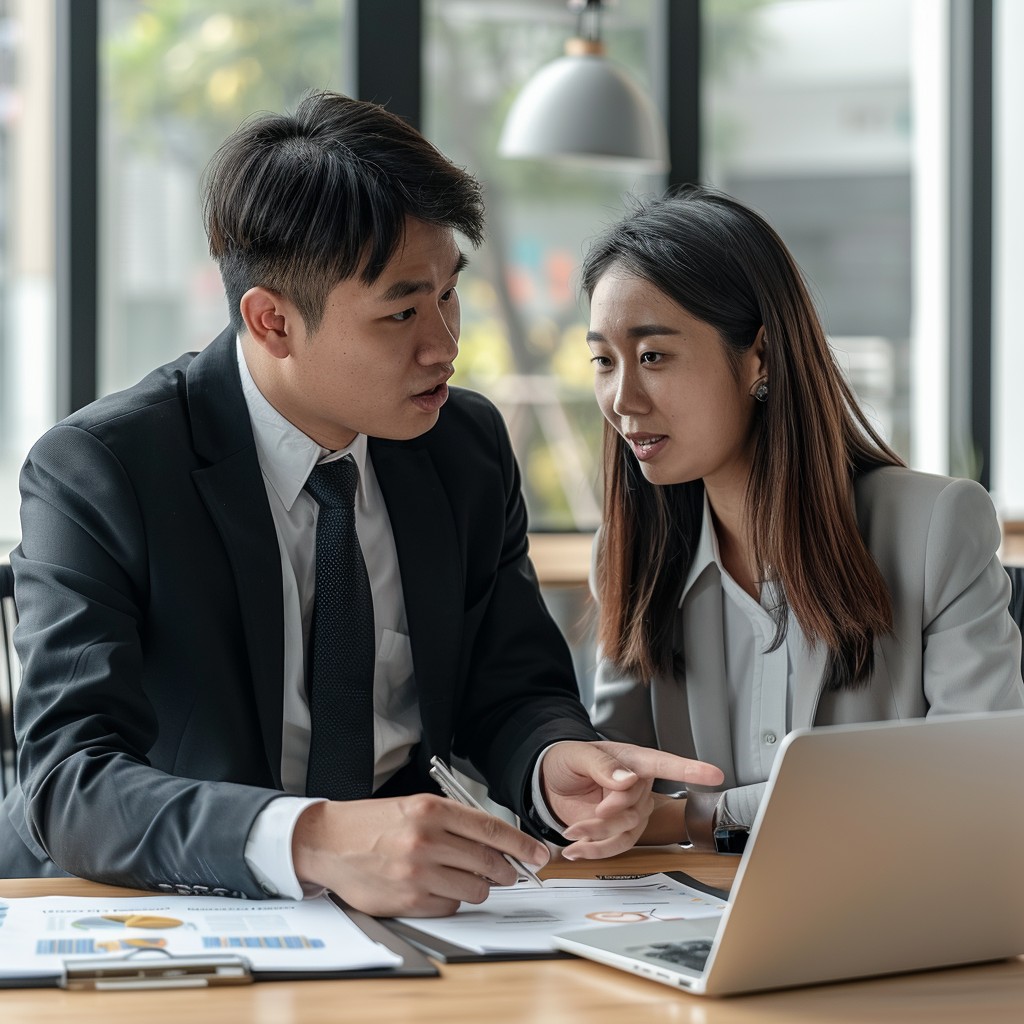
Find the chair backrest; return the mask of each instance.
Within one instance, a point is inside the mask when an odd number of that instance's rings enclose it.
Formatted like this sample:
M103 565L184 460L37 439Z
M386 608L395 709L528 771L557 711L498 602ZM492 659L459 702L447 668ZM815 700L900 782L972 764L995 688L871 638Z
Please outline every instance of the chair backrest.
M1011 581L1011 595L1009 607L1011 616L1024 635L1024 565L1009 565L1005 567ZM1024 649L1022 649L1022 672L1024 672Z
M13 704L20 680L20 664L13 645L13 633L17 620L17 612L14 599L14 576L10 563L3 559L0 563L0 799L14 786L16 776L15 753L15 740L13 724Z

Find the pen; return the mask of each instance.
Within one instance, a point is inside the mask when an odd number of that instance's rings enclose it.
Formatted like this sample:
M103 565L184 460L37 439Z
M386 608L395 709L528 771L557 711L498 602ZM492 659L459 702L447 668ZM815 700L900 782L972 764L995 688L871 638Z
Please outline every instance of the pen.
M447 797L461 804L489 813L458 780L447 765L440 757L431 757L429 773ZM501 853L505 860L519 872L520 876L537 886L543 886L542 880L528 866L509 854Z

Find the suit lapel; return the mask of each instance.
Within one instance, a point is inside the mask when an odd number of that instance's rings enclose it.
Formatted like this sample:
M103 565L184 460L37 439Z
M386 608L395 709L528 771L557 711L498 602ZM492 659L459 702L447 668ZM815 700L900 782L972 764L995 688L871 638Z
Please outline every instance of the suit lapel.
M724 645L721 580L716 568L708 566L692 585L683 602L683 636L700 637L700 642L686 646L685 678L687 698L691 723L708 723L712 726L693 736L698 758L719 766L725 774L724 789L736 786L735 771L730 729L720 727L730 721L728 690L723 657Z
M819 641L813 648L808 647L801 665L801 669L795 681L791 729L812 727L823 686L828 652L827 646Z
M372 462L390 518L400 570L424 734L434 745L443 745L442 754L446 754L454 717L452 703L457 689L463 619L451 611L463 609L465 584L457 534L449 500L427 450L410 445L369 439Z
M806 644L799 672L795 681L791 728L808 728L814 725L823 693L828 656L827 646L820 641L812 647ZM861 510L857 502L857 490L852 482L849 488L849 499L857 514L859 523ZM877 665L879 654L877 640L875 650Z
M237 368L234 334L227 330L190 364L185 377L195 449L210 464L193 472L193 479L224 544L235 578L255 698L270 772L276 786L280 787L283 701L283 595L279 547L262 477Z
M692 586L683 603L683 636L701 636L701 642L686 648L685 676L687 697L691 722L729 722L728 687L722 654L724 647L721 580L717 571L708 568ZM812 727L823 684L828 649L820 643L806 649L795 682L791 728ZM714 729L707 734L694 735L697 757L720 766L726 774L726 787L735 785L731 730Z

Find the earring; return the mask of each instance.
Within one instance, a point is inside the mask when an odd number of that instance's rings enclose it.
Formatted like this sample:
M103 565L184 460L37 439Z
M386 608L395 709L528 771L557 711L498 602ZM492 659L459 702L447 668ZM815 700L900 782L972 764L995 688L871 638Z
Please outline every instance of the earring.
M753 393L753 397L762 404L766 402L769 394L768 384L766 379L762 379L757 385Z

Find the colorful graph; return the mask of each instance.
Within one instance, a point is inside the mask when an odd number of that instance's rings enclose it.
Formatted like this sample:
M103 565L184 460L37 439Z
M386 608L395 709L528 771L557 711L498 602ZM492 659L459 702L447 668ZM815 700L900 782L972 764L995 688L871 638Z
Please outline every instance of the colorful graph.
M144 939L99 940L84 938L70 938L38 939L36 945L36 955L44 956L59 955L64 956L71 955L104 954L137 949L161 949L167 945L166 940L160 938Z
M106 914L94 917L84 918L72 922L72 927L84 930L95 930L128 928L157 929L163 930L181 927L183 922L176 918L140 913L125 913L123 914Z
M325 942L320 939L303 936L285 935L287 936L203 936L203 947L207 949L251 949L255 948L276 949L319 949L324 948Z

